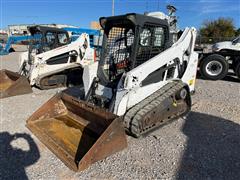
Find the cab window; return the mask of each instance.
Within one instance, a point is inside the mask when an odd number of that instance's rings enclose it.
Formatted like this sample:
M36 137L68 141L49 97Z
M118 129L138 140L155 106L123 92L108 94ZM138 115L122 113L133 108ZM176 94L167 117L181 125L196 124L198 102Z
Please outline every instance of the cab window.
M154 30L154 41L153 46L161 47L164 46L164 38L165 40L164 33L164 29L161 27L156 27Z
M148 27L144 28L140 34L140 44L141 46L145 46L145 47L147 46L160 47L164 46L165 41L164 43L165 38L164 29L163 27L156 27L146 26Z
M151 40L151 33L150 29L146 28L144 28L140 34L140 45L143 46L150 46Z
M52 45L55 43L56 38L54 34L55 33L49 32L47 32L46 35L46 40L47 44L51 46Z
M58 40L60 44L67 44L68 40L67 35L66 33L58 33L57 37L58 35Z

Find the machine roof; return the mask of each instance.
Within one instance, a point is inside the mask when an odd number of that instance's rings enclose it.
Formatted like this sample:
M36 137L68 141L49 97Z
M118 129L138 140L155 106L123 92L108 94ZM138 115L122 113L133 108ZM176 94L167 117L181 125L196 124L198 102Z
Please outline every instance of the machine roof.
M28 29L32 36L33 35L37 33L37 32L41 32L43 33L51 31L54 32L65 32L63 33L67 32L66 30L58 28L45 26L35 25L37 26L29 26Z
M101 17L100 20L100 24L102 27L103 29L106 25L107 24L119 24L124 22L124 20L126 20L136 26L138 25L142 26L146 23L155 24L160 24L164 26L168 26L168 21L153 17L145 15L133 13L129 13L131 14L119 15L119 16Z

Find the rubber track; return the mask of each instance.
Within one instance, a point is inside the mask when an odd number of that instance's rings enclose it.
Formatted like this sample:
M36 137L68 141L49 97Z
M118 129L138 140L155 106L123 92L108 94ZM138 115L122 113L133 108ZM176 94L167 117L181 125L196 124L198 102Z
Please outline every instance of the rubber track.
M139 124L145 115L147 114L158 106L167 98L185 86L184 85L181 81L173 81L168 83L160 89L155 92L139 103L133 107L125 114L124 119L124 124L125 128L128 132L136 137L138 137L143 134L151 130L155 126L150 127L146 127L145 131L143 130L139 130Z

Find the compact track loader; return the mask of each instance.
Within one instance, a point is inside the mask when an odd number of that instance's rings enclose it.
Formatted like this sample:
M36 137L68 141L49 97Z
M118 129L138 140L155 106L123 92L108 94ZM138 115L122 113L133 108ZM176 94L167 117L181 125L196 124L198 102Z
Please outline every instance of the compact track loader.
M138 137L143 135L160 126L165 124L178 117L187 114L191 108L191 94L194 90L198 59L198 55L193 50L197 31L193 28L186 28L177 42L173 44L169 39L169 25L167 21L159 18L137 14L127 14L125 15L100 18L100 23L104 31L104 35L101 58L97 67L96 64L90 65L84 69L83 75L84 81L84 90L79 92L79 94L74 96L68 91L64 91L54 97L46 103L27 120L27 127L54 153L70 168L74 170L82 170L94 162L123 149L127 145L124 130L129 134Z
M33 91L21 91L18 89L27 89L29 90L31 86L36 86L41 89L47 89L70 85L77 85L82 83L82 76L83 68L88 65L94 63L95 56L94 49L90 47L89 35L83 32L78 39L74 42L70 42L70 39L66 30L56 28L41 26L32 26L27 28L31 34L31 39L28 51L21 54L20 59L20 68L18 73L18 77L25 80L19 81L8 76L10 72L5 70L0 73L0 87L6 87L6 83L11 90L11 94L4 91L9 89L7 88L1 88L1 98L22 94L29 93ZM25 82L29 81L29 83L22 83L23 81Z

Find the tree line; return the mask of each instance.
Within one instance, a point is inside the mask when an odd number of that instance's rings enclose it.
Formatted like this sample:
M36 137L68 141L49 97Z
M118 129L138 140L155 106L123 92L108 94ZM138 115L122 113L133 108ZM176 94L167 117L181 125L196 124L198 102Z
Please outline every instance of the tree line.
M235 37L240 35L240 28L235 27L233 19L221 17L215 20L205 20L199 30L197 41L197 43L213 43L221 41L231 40Z

